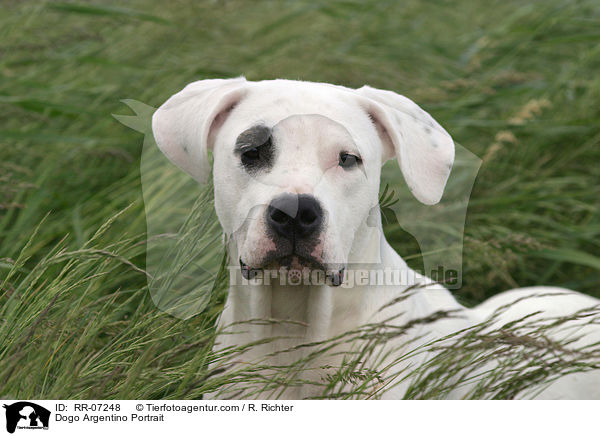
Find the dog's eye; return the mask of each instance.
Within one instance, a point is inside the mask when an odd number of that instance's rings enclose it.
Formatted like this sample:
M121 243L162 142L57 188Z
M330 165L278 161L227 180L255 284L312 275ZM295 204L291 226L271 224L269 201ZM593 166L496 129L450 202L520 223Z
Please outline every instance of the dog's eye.
M359 157L355 155L344 152L341 152L339 156L339 165L344 168L350 168L358 165L361 161L360 157Z
M250 165L256 162L260 159L260 154L259 147L254 147L246 149L242 152L241 157L242 163L245 165Z
M257 164L261 161L268 158L270 153L269 149L271 145L271 138L269 137L264 143L258 146L244 148L241 152L241 160L243 165L247 167L251 167Z

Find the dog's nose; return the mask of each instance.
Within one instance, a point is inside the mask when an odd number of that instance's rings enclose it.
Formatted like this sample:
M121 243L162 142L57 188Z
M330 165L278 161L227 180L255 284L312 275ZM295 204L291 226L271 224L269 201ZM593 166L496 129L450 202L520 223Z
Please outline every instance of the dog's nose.
M296 238L306 238L316 233L320 228L322 223L323 213L318 201L312 195L300 194L302 195L284 194L273 200L267 208L266 219L268 226L278 235L289 239Z

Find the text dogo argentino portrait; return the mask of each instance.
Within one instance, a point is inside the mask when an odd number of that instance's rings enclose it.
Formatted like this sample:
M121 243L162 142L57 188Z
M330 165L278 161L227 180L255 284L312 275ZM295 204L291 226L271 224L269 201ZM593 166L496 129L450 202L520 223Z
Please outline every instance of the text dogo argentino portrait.
M283 80L252 82L240 78L192 82L160 107L154 114L152 126L157 144L168 159L203 184L211 177L209 150L214 156L213 175L216 212L224 232L230 266L238 268L245 280L232 284L219 324L223 331L214 350L252 343L242 360L283 367L307 356L311 348L301 346L333 338L366 324L385 323L398 326L441 313L454 315L415 324L400 337L393 337L378 345L377 359L382 369L378 376L384 389L373 393L372 398L402 398L411 382L410 378L390 380L400 367L409 368L422 363L425 356L406 357L408 344L414 348L490 319L500 308L504 309L493 325L497 327L524 317L540 320L567 315L599 305L598 299L560 288L524 288L500 294L472 309L463 308L444 287L411 270L384 239L378 206L381 166L387 160L396 159L410 192L423 204L439 203L454 162L454 144L452 138L432 117L407 98L392 92L366 87L352 89L328 84ZM352 344L337 344L334 352L317 359L303 372L306 383L291 386L278 394L277 398L303 398L320 395L314 380L325 378L331 369L345 365L344 354L352 352ZM600 371L595 370L556 377L536 398L600 398ZM338 285L347 280L349 270L362 267L384 269L403 273L404 283ZM583 346L600 340L600 329L586 320L572 322L556 336L561 338L578 333L571 345ZM320 272L323 279L292 287L282 280L256 281L267 270L285 276L301 271ZM450 391L447 398L461 398L468 386ZM272 398L273 392L263 391L252 396ZM282 320L287 322L251 322L258 320Z

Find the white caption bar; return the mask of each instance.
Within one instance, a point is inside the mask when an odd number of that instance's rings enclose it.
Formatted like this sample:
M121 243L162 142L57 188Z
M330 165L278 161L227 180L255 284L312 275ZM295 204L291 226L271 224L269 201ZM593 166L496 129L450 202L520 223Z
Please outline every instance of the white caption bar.
M334 434L392 434L421 435L438 434L468 436L519 434L544 435L589 434L597 432L597 410L600 403L591 401L524 401L520 402L446 401L179 401L172 400L95 401L0 400L5 407L0 415L0 434L47 436L54 435L115 435L213 434L223 431L227 434L258 435L302 434L306 436Z

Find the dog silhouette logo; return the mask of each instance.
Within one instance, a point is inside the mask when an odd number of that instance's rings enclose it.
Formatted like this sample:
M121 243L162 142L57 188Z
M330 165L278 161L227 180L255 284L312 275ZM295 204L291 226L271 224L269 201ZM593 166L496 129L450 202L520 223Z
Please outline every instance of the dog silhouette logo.
M6 428L9 433L14 433L17 428L22 429L48 429L50 416L51 412L43 407L31 402L22 401L8 405L4 405L6 417Z

